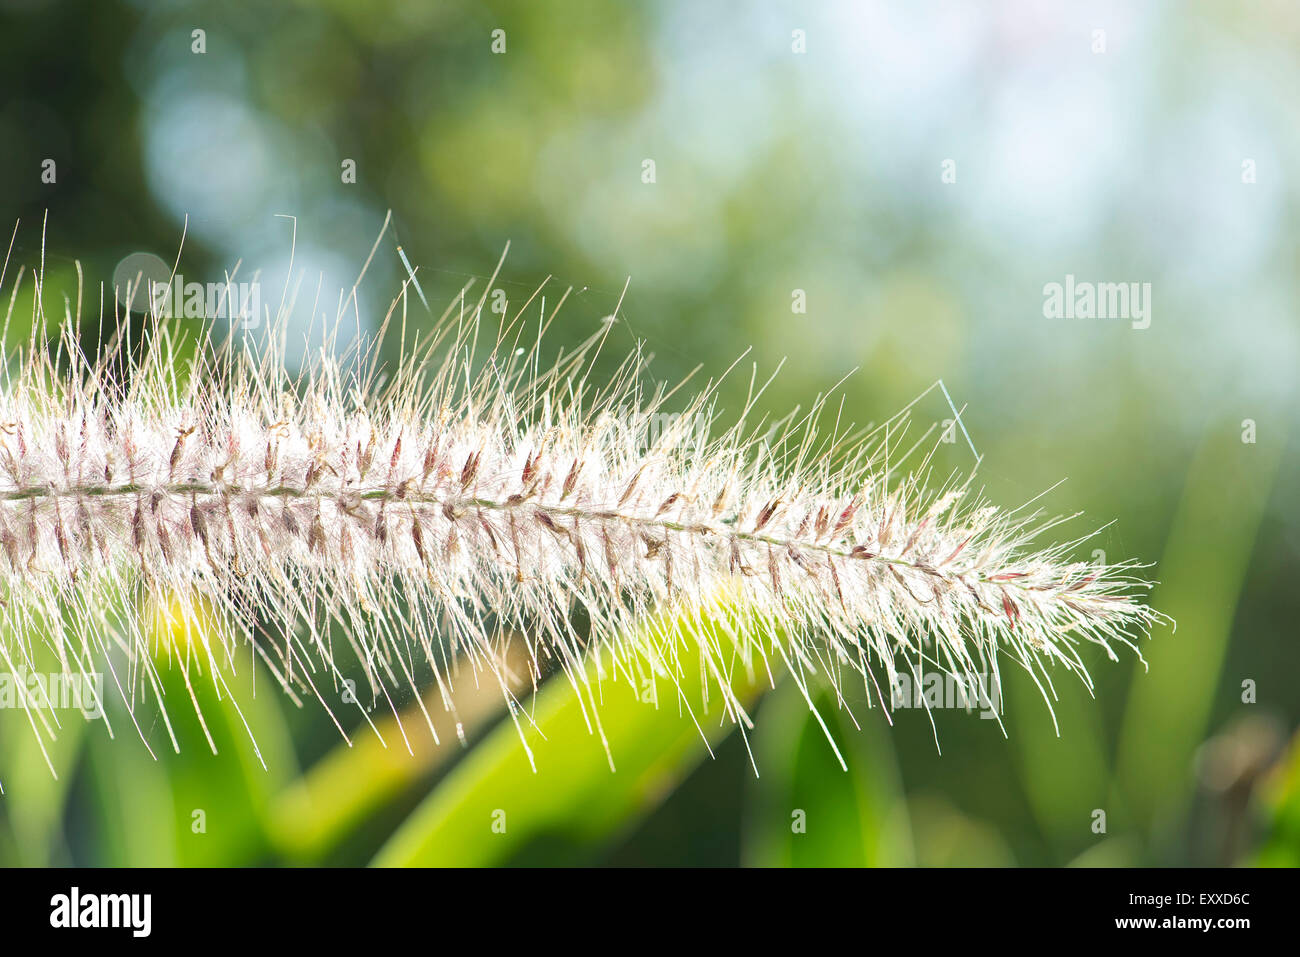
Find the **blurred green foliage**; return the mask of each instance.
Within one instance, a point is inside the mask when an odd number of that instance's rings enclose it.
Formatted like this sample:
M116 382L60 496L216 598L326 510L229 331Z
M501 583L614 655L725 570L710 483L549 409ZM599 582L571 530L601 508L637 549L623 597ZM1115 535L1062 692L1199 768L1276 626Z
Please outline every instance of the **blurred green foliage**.
M0 1L0 223L19 222L3 306L23 266L8 346L28 335L35 269L45 260L46 306L76 301L76 260L87 278L80 322L89 340L113 314L98 293L123 255L143 249L180 262L184 274L210 280L240 260L278 291L296 215L299 278L347 288L391 209L394 226L361 290L364 321L377 322L404 272L393 245L400 240L435 306L512 249L500 282L513 301L575 289L553 330L556 346L585 337L631 283L607 357L645 341L655 377L672 383L699 364L715 375L747 347L762 373L789 359L763 404L781 414L858 369L841 390L846 418L879 422L941 377L963 406L989 494L1013 506L1068 476L1046 505L1109 526L1084 549L1156 562L1154 603L1179 621L1141 648L1151 667L1088 650L1096 697L1071 682L1058 685L1053 718L1026 676L1006 675L1006 729L961 711L883 715L849 692L843 710L819 687L823 731L791 681L754 698L752 733L724 735L610 686L601 714L615 773L569 684L552 680L533 698L535 774L496 696L463 700L464 747L449 722L435 745L419 720L377 721L383 743L362 724L345 744L318 707L294 708L249 664L232 699L194 683L217 753L213 755L178 672L165 672L179 754L161 722L113 714L115 735L68 720L45 760L20 714L0 714L0 864L474 863L1061 864L1300 863L1298 591L1300 520L1294 444L1300 189L1283 174L1296 166L1299 16L1289 8L1138 4L1111 13L1106 54L1092 53L1092 13L1064 10L1032 17L949 4L735 4L491 1L478 4L283 0L262 4ZM1043 319L1041 287L1066 275L1153 283L1152 328ZM720 394L733 412L749 382L746 368ZM916 413L923 428L951 413L926 399ZM945 467L970 468L968 448L945 449ZM57 183L40 182L43 159L58 160ZM792 30L806 30L807 53L792 52ZM946 158L956 161L956 184L939 178ZM506 809L507 833L491 830L495 810Z

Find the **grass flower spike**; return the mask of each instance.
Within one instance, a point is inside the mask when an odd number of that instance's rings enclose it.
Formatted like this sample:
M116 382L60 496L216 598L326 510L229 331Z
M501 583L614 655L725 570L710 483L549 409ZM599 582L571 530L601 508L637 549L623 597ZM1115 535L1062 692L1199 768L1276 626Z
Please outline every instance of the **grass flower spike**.
M50 343L40 314L0 396L0 668L32 670L43 647L70 673L104 671L132 718L179 705L159 694L161 668L174 667L232 694L249 685L254 655L294 698L318 697L347 733L338 687L349 678L389 707L432 682L443 707L454 710L458 682L494 675L526 740L527 717L500 670L506 641L526 641L536 681L557 668L582 694L599 722L589 658L617 680L707 684L731 721L748 724L730 681L737 669L833 683L860 682L887 709L895 676L935 670L967 679L1014 661L1050 692L1052 665L1089 680L1081 647L1132 645L1159 617L1138 599L1145 587L1132 565L1083 564L1069 559L1076 542L1038 548L1033 541L1052 525L1030 510L1002 511L979 498L968 476L930 486L928 458L904 447L905 415L867 433L844 428L821 399L807 415L754 423L754 402L726 429L715 425L715 383L667 415L679 392L644 388L643 361L634 353L611 378L595 383L592 367L611 326L552 361L542 361L546 314L535 301L500 319L463 294L423 342L408 342L406 310L419 305L402 291L384 323L384 335L407 342L401 361L385 367L378 341L342 349L330 335L299 374L286 372L282 343L288 306L263 335L217 325L187 340L178 321L147 317L137 343L123 330L96 356L82 355L71 314ZM178 610L189 639L160 655L150 613L161 606ZM32 694L23 703L39 738L54 732L49 703Z

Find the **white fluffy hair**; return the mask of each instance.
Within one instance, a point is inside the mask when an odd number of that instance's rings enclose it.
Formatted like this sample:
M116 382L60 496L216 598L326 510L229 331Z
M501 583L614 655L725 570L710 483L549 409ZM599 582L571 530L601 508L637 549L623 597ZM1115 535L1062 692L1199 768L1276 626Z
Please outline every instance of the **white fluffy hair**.
M1035 550L1029 542L1052 524L1030 510L1002 511L979 499L968 476L928 488L929 456L908 466L904 414L864 433L845 428L820 398L809 414L753 425L757 387L734 425L715 427L712 382L672 416L665 412L675 390L645 391L642 358L635 353L603 387L591 383L592 365L611 324L553 362L542 362L541 333L550 320L531 300L510 319L483 313L488 289L476 303L461 295L422 341L409 344L395 368L384 368L378 343L341 350L332 338L293 376L283 362L284 310L261 335L216 336L220 323L183 346L176 321L147 315L141 344L119 332L94 358L81 354L71 314L52 338L39 313L0 398L0 668L30 669L43 642L68 674L106 670L131 712L163 707L158 668L178 667L228 689L239 648L248 646L291 695L314 694L329 711L345 667L358 667L373 696L386 699L433 680L444 708L453 709L459 673L494 673L518 726L521 710L499 668L510 635L527 642L535 679L557 665L595 713L592 674L635 681L704 682L731 721L749 724L731 683L737 673L790 674L811 700L808 681L859 681L887 711L896 676L935 670L964 679L996 670L1009 657L1049 693L1049 665L1061 665L1091 686L1080 643L1133 645L1161 617L1141 602L1136 566L1079 563L1068 557L1079 541ZM159 656L150 616L158 606L177 610L188 638L177 653ZM28 694L22 702L38 738L53 733L47 702ZM405 339L411 275L383 323Z

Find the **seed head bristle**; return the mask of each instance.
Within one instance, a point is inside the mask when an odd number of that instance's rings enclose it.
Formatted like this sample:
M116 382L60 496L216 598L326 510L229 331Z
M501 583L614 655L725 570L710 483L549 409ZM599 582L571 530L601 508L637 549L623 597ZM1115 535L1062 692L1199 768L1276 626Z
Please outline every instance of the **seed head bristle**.
M195 639L186 650L222 688L245 644L290 692L308 690L329 710L338 699L321 691L346 677L334 636L343 635L371 690L403 685L419 695L418 667L427 668L451 706L458 669L493 670L507 635L526 635L536 674L555 665L577 683L590 680L584 661L597 652L615 674L716 686L733 721L746 721L728 676L762 662L778 662L798 680L859 681L886 710L899 673L995 674L1007 657L1050 685L1046 665L1061 665L1090 685L1080 646L1130 646L1160 618L1138 599L1145 587L1132 564L1106 565L1070 561L1071 544L1034 550L1030 541L1049 527L1036 513L1001 511L980 499L967 476L929 488L929 460L898 456L906 415L865 433L820 429L825 398L807 415L775 426L751 425L757 394L734 424L718 429L712 403L716 382L670 416L664 390L644 391L641 356L634 353L603 388L592 385L592 361L613 325L550 364L540 362L540 343L519 355L522 314L496 324L477 309L454 308L390 370L379 342L342 350L330 336L299 375L289 374L281 353L283 314L262 336L248 331L218 341L216 325L183 347L178 322L150 316L144 348L122 345L93 360L81 354L72 317L62 324L56 360L43 342L44 316L0 398L0 567L4 668L32 668L43 642L70 671L111 668L124 702L163 709L146 615L159 605L179 609ZM575 630L574 606L585 610L586 630Z

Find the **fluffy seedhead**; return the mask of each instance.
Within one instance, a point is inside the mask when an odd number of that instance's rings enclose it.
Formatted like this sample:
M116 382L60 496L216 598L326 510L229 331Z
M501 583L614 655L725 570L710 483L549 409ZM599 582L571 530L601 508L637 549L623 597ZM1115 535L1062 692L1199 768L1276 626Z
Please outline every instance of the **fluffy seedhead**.
M52 336L39 312L0 399L0 668L32 670L43 646L71 673L105 671L135 720L143 708L165 714L159 669L178 668L227 692L255 656L293 697L315 696L334 714L348 669L360 669L359 715L368 696L389 701L436 685L438 705L454 711L457 682L493 674L526 741L527 720L501 670L505 643L525 641L535 680L557 668L594 710L596 676L686 689L702 681L727 718L744 727L748 720L733 688L737 674L790 675L809 696L810 682L859 682L887 712L898 674L995 675L1008 659L1026 669L1049 694L1051 665L1088 679L1080 646L1128 644L1158 617L1135 597L1145 587L1128 566L1071 562L1072 543L1036 549L1030 542L1052 525L1031 510L1002 511L983 502L967 477L930 486L923 439L907 443L905 415L865 432L844 428L821 399L807 415L754 423L758 389L726 429L714 423L712 382L668 416L674 392L647 389L639 354L597 387L590 372L612 322L576 348L543 362L542 334L552 315L536 300L500 319L463 293L421 342L409 332L405 287L372 342L343 349L328 335L300 373L288 373L281 346L290 302L262 335L216 325L185 341L176 322L147 316L137 343L119 332L93 357L83 355L71 315ZM160 651L155 622L159 607L179 616L186 639ZM22 702L39 737L54 729L49 703L32 694ZM385 364L383 342L399 338L403 355Z

